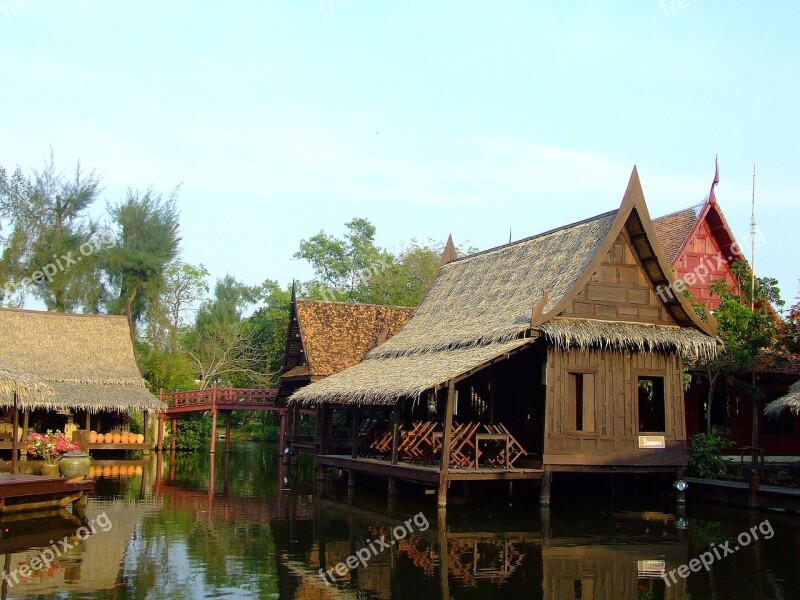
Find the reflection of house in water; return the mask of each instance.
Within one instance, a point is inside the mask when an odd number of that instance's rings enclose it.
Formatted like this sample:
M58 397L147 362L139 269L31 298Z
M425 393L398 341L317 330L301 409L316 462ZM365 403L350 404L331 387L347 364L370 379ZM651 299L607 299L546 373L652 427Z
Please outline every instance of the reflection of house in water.
M32 595L50 596L59 593L82 594L115 589L128 545L135 536L136 529L146 516L157 511L159 507L152 503L134 503L119 500L107 502L90 500L87 510L87 520L95 520L104 512L111 526L105 530L95 525L96 533L81 542L77 535L81 524L69 516L61 517L65 526L54 526L48 520L46 527L52 527L36 540L13 552L6 558L11 570L19 570L22 565L27 565L35 557L39 557L51 539L57 543L67 537L71 547L54 561L50 567L35 570L32 576L26 579L19 577L19 583L13 584L8 591L9 596ZM101 517L100 525L107 522Z
M465 526L476 530L464 531L441 515L439 521L431 517L428 530L415 532L368 560L368 567L350 570L327 586L318 573L335 567L376 539L392 540L391 532L411 515L405 512L390 516L327 500L319 500L313 523L298 523L293 537L277 532L280 568L288 572L295 587L282 590L290 598L336 598L457 597L463 594L495 593L508 598L542 598L546 600L594 600L683 599L686 587L683 579L667 588L661 574L688 562L688 544L676 532L673 516L667 515L651 521L648 515L618 514L608 518L607 528L586 532L584 525L577 524L574 532L558 521L559 535L552 535L548 517L543 517L540 530L504 531L496 525L471 522Z

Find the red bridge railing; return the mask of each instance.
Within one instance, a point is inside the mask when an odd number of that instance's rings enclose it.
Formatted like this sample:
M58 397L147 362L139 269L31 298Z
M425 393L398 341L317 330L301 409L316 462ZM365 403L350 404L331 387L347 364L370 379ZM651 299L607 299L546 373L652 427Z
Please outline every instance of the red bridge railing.
M219 388L213 386L206 389L185 391L161 392L161 398L170 408L211 407L218 405L237 405L243 408L252 407L274 406L278 390L265 388L258 389L236 388Z

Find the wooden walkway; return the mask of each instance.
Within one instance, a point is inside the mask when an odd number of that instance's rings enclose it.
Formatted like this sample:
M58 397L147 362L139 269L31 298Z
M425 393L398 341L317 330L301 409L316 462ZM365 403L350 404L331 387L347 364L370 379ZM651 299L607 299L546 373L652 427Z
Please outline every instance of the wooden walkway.
M376 476L392 477L402 480L420 483L438 484L440 479L440 466L408 463L400 462L393 464L388 460L369 458L353 458L348 456L327 454L315 456L316 466L336 468ZM540 469L522 468L507 469L482 467L477 469L469 468L449 468L448 473L448 479L452 481L503 481L538 480L542 478L544 471Z
M748 482L717 480L708 480L696 478L684 478L689 484L688 494L692 497L717 503L745 507L751 506L750 501L750 487ZM800 512L800 489L765 485L757 487L755 506L762 509L771 509Z
M20 512L28 510L40 510L48 508L63 507L83 499L85 495L93 491L95 483L92 479L74 483L69 483L62 477L45 477L23 474L8 475L0 473L0 513Z

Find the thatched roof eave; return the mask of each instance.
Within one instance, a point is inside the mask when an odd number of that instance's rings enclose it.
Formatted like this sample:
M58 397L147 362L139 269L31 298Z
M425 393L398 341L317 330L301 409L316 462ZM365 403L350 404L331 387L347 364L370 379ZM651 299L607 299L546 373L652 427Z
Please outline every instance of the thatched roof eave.
M796 415L800 413L800 381L796 381L789 389L787 394L769 403L765 408L765 415L775 418L787 408Z
M547 341L559 348L567 351L573 348L584 350L592 349L645 352L676 352L686 359L705 359L714 357L718 350L718 340L691 328L633 322L611 321L559 317L537 326Z

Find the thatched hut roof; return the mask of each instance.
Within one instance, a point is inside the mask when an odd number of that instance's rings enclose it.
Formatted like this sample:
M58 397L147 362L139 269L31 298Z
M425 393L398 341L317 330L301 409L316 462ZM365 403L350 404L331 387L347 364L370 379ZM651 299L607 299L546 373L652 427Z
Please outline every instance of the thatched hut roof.
M408 354L395 357L366 360L348 369L298 390L291 396L291 401L309 405L321 400L336 404L392 405L401 397L418 398L425 391L442 384L459 375L516 350L533 340L520 339L507 342L421 354Z
M696 330L682 327L641 323L558 317L536 327L555 346L567 351L574 347L583 350L593 348L608 350L651 352L676 352L687 358L707 359L716 353L716 344L713 339Z
M30 407L35 407L40 403L48 402L53 395L53 390L43 382L22 373L6 367L0 363L0 406L13 406L15 394L19 406Z
M339 302L328 302L297 299L296 310L309 375L313 377L326 377L359 363L369 351L384 340L392 337L406 324L413 312L413 308Z
M789 389L787 394L769 403L765 409L766 416L776 417L787 408L795 414L800 414L800 381L796 381Z
M421 393L527 343L531 337L543 334L555 345L612 348L623 350L677 352L689 355L709 356L717 352L712 324L703 324L680 293L663 303L676 326L651 326L641 323L595 321L583 323L558 317L598 269L620 234L630 235L631 243L654 290L659 285L671 285L674 278L653 231L635 168L620 208L580 222L444 264L412 318L394 337L372 350L362 363L295 392L289 401L312 405L317 402L389 404L404 396L418 397Z
M122 412L130 410L162 410L165 406L151 394L137 367L127 318L123 316L97 315L81 315L9 309L0 309L0 362L13 372L24 374L29 379L41 382L53 391L52 396L38 400L35 406L53 409L69 408L86 409L92 412L111 410Z

